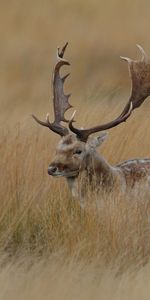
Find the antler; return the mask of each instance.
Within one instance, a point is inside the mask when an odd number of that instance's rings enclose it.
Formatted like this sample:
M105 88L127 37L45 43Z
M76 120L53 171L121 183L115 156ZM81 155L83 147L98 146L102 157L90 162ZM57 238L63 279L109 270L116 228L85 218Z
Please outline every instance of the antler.
M148 58L145 52L141 46L137 45L142 55L142 56L141 60L133 60L129 58L123 57L120 58L128 62L129 71L132 83L132 87L131 94L130 98L122 112L116 119L108 123L97 126L92 128L86 129L78 129L73 126L74 116L74 114L69 123L69 127L72 132L74 132L81 141L86 142L90 134L96 133L96 132L112 128L127 120L135 108L139 107L150 94L150 63Z
M63 86L65 81L65 79L70 75L68 74L61 78L60 75L60 68L65 65L70 65L70 64L67 60L63 59L64 53L68 44L67 42L61 50L58 47L57 52L57 62L54 68L53 75L53 83L52 81L53 87L53 95L54 115L54 122L50 124L49 118L49 114L47 114L46 118L46 122L44 122L40 120L34 115L32 115L36 122L37 122L41 125L47 127L54 132L62 136L68 135L69 131L66 127L65 127L60 124L61 121L65 122L69 122L70 121L66 120L64 115L67 110L72 107L69 103L68 98L69 100L70 93L69 95L65 95L63 90Z

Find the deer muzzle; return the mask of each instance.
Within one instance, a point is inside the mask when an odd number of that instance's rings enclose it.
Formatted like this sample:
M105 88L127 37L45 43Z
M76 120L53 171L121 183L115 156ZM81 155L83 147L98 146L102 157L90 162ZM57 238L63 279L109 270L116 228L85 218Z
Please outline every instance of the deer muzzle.
M49 165L48 170L48 174L52 176L61 177L59 176L68 177L74 177L78 176L79 172L79 170L77 169L71 169L65 166L61 166L61 168L58 164L58 167L55 163L55 165Z
M48 174L54 176L55 176L56 173L58 168L55 166L49 166L48 169Z

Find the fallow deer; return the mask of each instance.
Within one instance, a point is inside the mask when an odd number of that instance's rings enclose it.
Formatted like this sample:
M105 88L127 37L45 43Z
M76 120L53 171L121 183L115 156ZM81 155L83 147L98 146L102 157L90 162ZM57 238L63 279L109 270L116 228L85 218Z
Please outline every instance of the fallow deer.
M128 62L129 71L132 83L132 88L131 95L121 114L115 119L105 124L100 125L87 129L78 129L73 125L74 117L74 113L70 120L67 120L64 115L67 110L72 107L69 103L69 95L64 94L63 86L68 74L63 77L60 76L60 70L62 66L71 64L63 58L68 43L61 49L57 48L57 62L54 68L53 75L53 94L54 116L54 122L50 123L48 113L46 117L46 121L40 121L34 114L33 117L40 125L47 127L54 132L60 135L61 139L56 149L56 154L54 159L48 168L48 174L57 177L62 176L66 178L73 197L83 198L85 193L87 184L93 185L96 189L103 188L110 191L116 188L116 185L121 190L125 190L132 189L138 183L146 183L150 188L150 158L129 160L114 166L111 166L102 156L97 153L96 149L106 139L106 133L102 132L100 136L92 138L89 135L112 128L126 121L130 116L135 108L138 108L150 94L150 62L145 52L141 46L137 45L141 53L142 57L140 60L134 60L124 57L120 57L124 60ZM61 124L61 122L68 123L68 128Z

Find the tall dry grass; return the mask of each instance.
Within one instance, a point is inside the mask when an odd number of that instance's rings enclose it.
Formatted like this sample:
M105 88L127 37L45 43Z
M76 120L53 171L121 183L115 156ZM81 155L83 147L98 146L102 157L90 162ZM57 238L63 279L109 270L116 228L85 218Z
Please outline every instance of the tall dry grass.
M134 275L131 273L125 273L121 276L116 276L114 270L101 266L97 266L97 263L94 261L87 265L80 263L80 264L73 260L64 262L60 257L61 252L59 254L44 261L39 261L33 262L33 260L28 257L23 257L16 262L12 261L1 270L0 279L0 300L6 300L10 299L17 300L21 299L24 300L28 299L47 300L77 300L75 299L84 300L90 300L91 298L95 300L101 299L108 300L112 299L117 300L121 299L126 300L130 299L135 300L139 300L141 299L148 300L150 295L149 281L150 269L149 264L142 268Z
M115 299L149 299L150 292L148 283L149 273L150 243L149 239L150 231L150 196L143 191L139 191L135 197L126 199L117 194L109 195L93 195L92 198L87 197L87 205L83 211L77 200L72 199L70 195L64 180L50 178L47 174L47 165L52 158L57 137L34 124L17 124L14 129L6 128L1 131L1 142L0 155L2 162L0 170L1 174L0 191L1 206L0 215L0 251L1 255L0 262L1 267L0 276L0 299L54 299L82 299ZM148 156L149 148L143 150L143 144L150 143L144 133L149 125L148 117L144 120L142 128L138 129L144 111L140 110L129 122L114 130L101 151L112 163L127 158L135 152L139 156ZM89 116L90 107L85 117L88 122L93 122L93 116ZM119 113L116 108L115 114Z
M120 299L124 291L124 299L132 298L137 300L140 294L136 291L140 284L141 297L148 298L149 292L145 281L149 273L150 244L149 240L150 230L150 197L143 191L139 191L135 197L126 199L117 194L111 196L103 195L87 197L87 205L83 211L77 200L72 199L64 180L51 178L47 174L47 168L52 158L58 138L52 133L38 126L29 116L24 121L15 123L11 128L10 124L2 127L0 135L0 155L1 159L0 178L0 201L1 205L0 216L0 242L1 264L0 280L1 290L0 299L39 299L43 296L43 299L86 299L102 297L109 300L113 294L114 299ZM148 127L149 127L148 111L149 103L147 102L140 110L135 112L128 122L115 129L111 130L109 138L101 150L102 154L113 164L125 159L136 157L149 157L149 151L150 147ZM102 93L92 97L92 103L90 97L82 102L77 101L78 112L77 117L80 124L85 126L102 122L116 117L124 104L124 100L118 104L118 99L125 97L121 94L114 97ZM98 103L99 95L103 99Z
M0 299L54 299L82 299L149 299L150 292L148 282L150 271L149 265L150 251L150 212L149 195L142 191L132 198L125 199L116 193L110 197L106 195L88 197L86 208L82 211L78 202L71 198L64 179L55 180L47 175L47 167L52 158L58 138L34 123L30 116L33 112L42 118L48 110L52 119L52 111L49 101L51 97L50 84L51 72L55 58L55 48L68 40L70 45L65 55L71 63L71 75L65 89L73 94L71 102L77 109L78 126L88 126L112 119L120 112L129 94L129 82L127 66L119 61L119 55L138 56L134 44L139 43L149 52L149 12L150 4L147 0L122 2L118 0L103 1L60 0L56 1L26 0L1 2L0 17L1 21L0 32L1 45L0 52L0 157ZM149 123L149 100L140 109L135 112L128 122L110 131L109 139L100 151L113 164L129 158L150 156Z
M43 128L40 128L32 121L28 124L16 124L16 127L12 129L8 128L2 130L1 135L1 154L2 164L0 170L1 174L0 193L1 191L0 232L0 244L2 253L5 250L9 255L16 254L21 251L33 255L49 255L56 252L60 249L64 251L64 256L74 257L75 256L88 262L92 259L98 259L100 264L112 265L119 260L118 270L122 271L132 265L138 267L146 263L149 259L150 247L149 238L149 196L143 191L138 192L132 199L124 199L116 193L110 197L107 195L93 195L92 198L87 197L87 203L86 208L82 210L77 200L72 199L67 187L63 178L59 180L52 178L47 175L47 167L52 158L57 137ZM109 161L113 164L123 159L135 156L142 157L148 157L149 153L149 142L147 128L150 121L146 118L141 122L142 115L147 115L142 107L140 112L135 112L133 117L127 123L122 125L116 129L113 129L110 138L106 143L102 151ZM94 106L89 104L86 112L84 115L86 122L90 123L94 122L98 122L99 118L103 123L102 111L110 110L105 99L105 106L96 104L97 108ZM83 114L84 104L80 110L79 118ZM118 107L114 110L114 114L118 114L120 107ZM143 143L147 144L147 148L143 148ZM114 106L113 99L109 106ZM93 115L89 113L93 107ZM100 113L96 113L98 107Z

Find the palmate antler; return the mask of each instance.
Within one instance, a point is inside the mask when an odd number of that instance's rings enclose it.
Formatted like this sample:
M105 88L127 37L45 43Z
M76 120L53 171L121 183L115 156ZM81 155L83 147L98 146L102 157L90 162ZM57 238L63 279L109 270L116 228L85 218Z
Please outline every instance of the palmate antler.
M65 95L63 90L63 86L65 81L65 79L70 75L68 74L61 78L60 73L60 68L65 65L70 65L70 64L67 60L63 59L64 53L68 44L67 42L61 50L58 47L57 52L57 62L54 68L53 75L53 83L52 81L53 87L53 96L54 116L54 122L50 124L49 118L49 114L47 114L46 118L46 122L44 122L40 120L34 115L32 115L35 120L36 121L41 125L47 127L51 130L60 135L63 136L67 135L69 132L68 128L65 127L61 125L61 121L65 122L69 122L70 121L66 120L64 115L67 110L72 107L69 103L68 99L70 95Z
M142 56L141 60L137 61L135 61L129 58L123 57L120 58L128 62L129 72L131 77L132 85L131 95L128 102L120 115L114 120L108 123L100 125L87 129L78 129L73 126L74 117L74 113L69 123L69 127L72 132L74 132L81 141L86 142L90 134L91 134L108 129L112 128L127 120L131 114L134 109L140 106L143 102L150 94L150 63L148 58L145 52L141 46L137 45L142 55Z
M32 115L33 117L40 125L48 127L49 129L62 136L69 134L69 130L61 124L61 121L69 123L69 129L74 133L75 133L78 139L84 142L86 142L90 134L109 129L114 127L127 120L135 108L139 107L150 94L150 63L148 58L145 52L141 46L137 45L142 55L141 60L134 60L124 57L120 58L128 62L129 71L132 83L131 95L128 101L121 114L115 119L105 124L100 125L87 129L78 129L73 126L75 112L70 121L66 120L64 115L67 110L72 107L69 103L68 99L70 95L65 95L63 89L64 82L69 74L68 74L61 78L60 73L60 68L65 65L71 65L68 61L63 58L68 43L67 42L61 50L58 47L57 54L57 62L54 68L53 75L53 94L54 116L54 122L50 124L49 117L48 113L46 117L46 122L39 120L36 116Z

